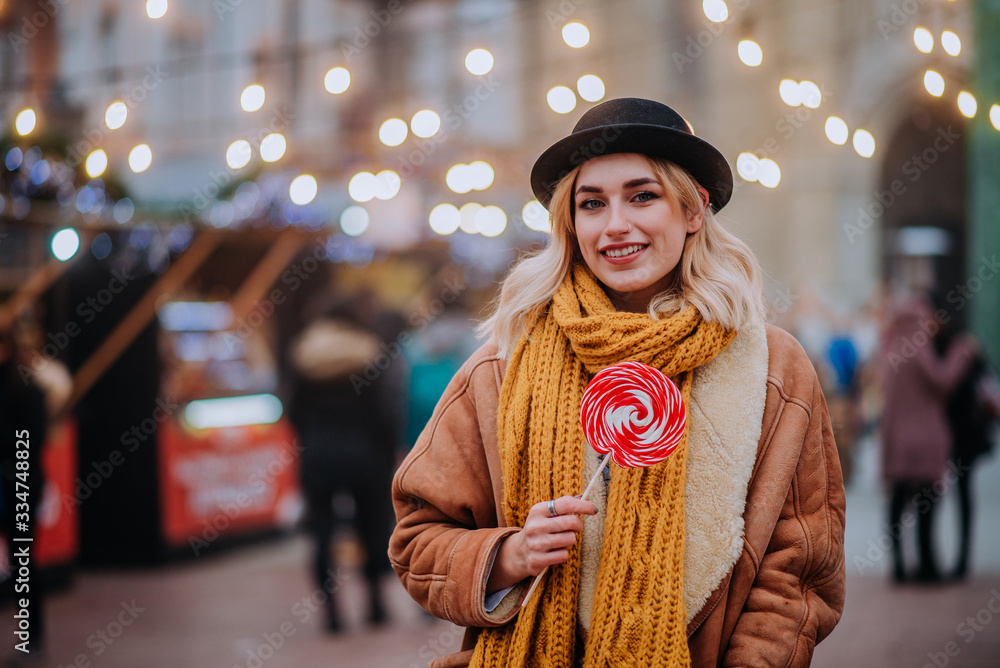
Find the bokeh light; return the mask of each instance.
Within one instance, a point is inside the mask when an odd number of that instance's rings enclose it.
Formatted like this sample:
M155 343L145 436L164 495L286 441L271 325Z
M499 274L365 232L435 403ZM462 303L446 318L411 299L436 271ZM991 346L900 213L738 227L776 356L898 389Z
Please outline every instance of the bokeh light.
M285 154L287 147L287 143L285 137L280 133L270 133L261 140L259 151L262 160L269 163L275 162L281 159Z
M459 209L460 217L460 221L459 228L463 231L469 234L474 234L478 233L478 228L476 224L476 215L484 208L480 203L471 202L465 204Z
M537 199L533 199L525 204L521 211L523 223L530 229L542 232L551 232L551 225L548 212Z
M96 149L89 154L85 162L85 170L91 178L95 178L103 174L107 168L108 164L108 157L106 152L102 149Z
M729 15L728 7L724 0L703 0L702 6L705 16L711 21L717 23L723 22L728 19Z
M240 169L244 167L249 163L252 156L252 150L251 146L247 140L240 139L231 143L227 149L226 156L226 161L228 166L233 169Z
M996 104L992 104L990 111L989 116L991 123L996 130L1000 131L1000 105Z
M482 48L478 48L470 51L465 58L465 67L471 73L478 76L484 75L491 71L494 65L494 58L491 52Z
M779 167L776 162L768 158L763 158L759 160L759 168L757 181L764 186L772 189L777 187L781 180L781 172Z
M309 204L316 197L318 190L318 185L315 177L309 174L302 174L293 179L289 187L289 196L292 202L299 205Z
M244 111L251 112L255 112L263 107L266 97L265 88L259 84L250 84L242 92L240 98L241 107Z
M574 21L565 24L562 28L561 32L562 38L567 45L573 48L581 48L587 45L590 41L590 32L586 25L578 21Z
M507 215L502 209L496 206L490 205L482 208L477 211L475 215L475 223L477 231L481 234L488 237L494 237L498 236L506 229L507 223Z
M756 41L749 39L744 39L739 42L738 47L738 55L741 61L746 65L752 67L756 67L762 64L763 56L763 52L761 47Z
M760 165L760 161L754 154L747 152L743 152L738 155L736 163L737 171L741 178L749 182L755 182L759 179Z
M791 79L782 79L779 84L779 95L783 102L789 106L796 107L802 105L802 91L798 82Z
M437 133L441 126L441 117L435 112L428 109L424 109L415 113L412 117L410 123L410 129L414 135L423 138L427 138L431 137Z
M875 140L872 134L866 130L862 129L857 129L853 136L853 145L857 153L862 157L869 158L874 154L876 146Z
M145 171L151 166L152 158L152 154L151 149L148 144L143 143L136 146L130 151L128 158L128 163L131 170L135 173L141 173Z
M406 122L399 118L390 118L382 123L379 129L379 138L382 143L387 146L394 147L399 145L405 141L408 133L408 127Z
M400 190L401 186L401 179L398 173L392 170L384 170L375 175L375 187L374 194L375 198L382 200L389 200L396 196Z
M804 80L799 83L799 88L801 99L801 104L811 109L815 109L819 107L822 102L822 92L817 84L808 80Z
M954 32L946 29L941 36L941 44L946 53L952 56L956 56L960 55L962 48L962 43L960 37Z
M923 82L926 90L932 95L936 97L939 97L943 95L945 88L945 81L942 75L933 69L929 69L925 71Z
M849 137L849 129L847 123L842 119L836 116L831 116L827 118L825 125L825 131L826 135L831 142L837 145L844 145L847 141Z
M168 4L167 0L147 0L145 8L147 15L150 19L158 19L163 17L166 13L168 9Z
M974 118L978 110L978 106L977 101L973 95L966 91L961 91L958 96L957 101L960 112L969 119Z
M429 225L434 232L440 235L449 235L455 232L459 227L461 220L461 215L458 209L454 205L446 203L442 203L434 207L429 214Z
M913 41L917 49L923 53L929 53L933 50L934 44L934 39L933 34L925 27L919 26L914 30L913 37Z
M375 175L371 172L363 171L354 175L350 180L348 186L349 196L354 200L361 203L367 202L374 198L377 190L377 184Z
M339 223L343 232L349 236L359 236L364 233L368 229L370 222L370 216L367 210L361 206L351 205L344 209L340 217Z
M575 93L566 86L555 86L548 91L546 96L547 102L550 108L557 113L564 114L570 113L575 109L577 102Z
M334 67L327 71L324 78L324 86L327 91L332 94L340 94L344 92L349 88L351 81L351 76L349 71L342 67Z
M17 114L15 121L15 129L19 135L24 136L29 134L36 128L36 114L34 110L30 108L26 108Z
M128 110L127 106L121 101L115 101L109 105L105 113L105 124L111 130L120 129L127 120Z
M80 238L78 233L73 228L64 228L56 233L51 240L51 251L56 259L63 262L67 261L75 256L80 247Z
M606 92L606 88L602 79L595 75L588 74L580 77L577 82L577 89L581 98L589 102L594 102L604 99Z

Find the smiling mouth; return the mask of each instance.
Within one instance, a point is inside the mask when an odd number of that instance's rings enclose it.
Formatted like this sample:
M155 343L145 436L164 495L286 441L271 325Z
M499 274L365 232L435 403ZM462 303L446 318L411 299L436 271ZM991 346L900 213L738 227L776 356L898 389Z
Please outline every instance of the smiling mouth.
M602 255L613 258L619 258L627 256L637 252L647 247L649 244L635 244L629 246L601 251Z

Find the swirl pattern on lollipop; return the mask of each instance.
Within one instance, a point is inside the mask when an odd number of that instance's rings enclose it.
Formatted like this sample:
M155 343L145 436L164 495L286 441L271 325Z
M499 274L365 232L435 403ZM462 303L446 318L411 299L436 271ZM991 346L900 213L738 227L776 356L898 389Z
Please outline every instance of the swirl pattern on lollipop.
M611 453L612 458L619 466L648 467L661 462L675 450L683 436L686 420L686 411L679 388L659 370L637 361L627 361L610 366L597 373L584 392L581 407L581 416L585 435L594 450L601 454Z

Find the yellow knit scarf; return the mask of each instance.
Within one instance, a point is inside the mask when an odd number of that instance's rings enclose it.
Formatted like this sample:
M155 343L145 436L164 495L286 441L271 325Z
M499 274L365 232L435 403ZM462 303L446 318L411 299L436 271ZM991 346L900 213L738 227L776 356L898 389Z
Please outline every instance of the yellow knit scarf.
M549 310L540 316L513 352L501 391L498 418L504 489L504 511L508 526L522 526L533 503L582 492L584 441L580 419L580 400L592 374L619 361L636 360L654 366L678 382L685 402L690 399L693 369L717 356L736 335L714 323L704 321L693 306L665 320L654 320L646 314L617 312L589 269L577 265L556 292ZM651 468L626 469L612 466L602 549L593 606L593 619L585 646L585 666L690 666L683 594L684 502L686 436L668 460ZM575 665L580 556L579 543L571 548L569 561L550 569L538 591L510 624L485 630L480 634L471 665L476 667L541 666L568 668Z

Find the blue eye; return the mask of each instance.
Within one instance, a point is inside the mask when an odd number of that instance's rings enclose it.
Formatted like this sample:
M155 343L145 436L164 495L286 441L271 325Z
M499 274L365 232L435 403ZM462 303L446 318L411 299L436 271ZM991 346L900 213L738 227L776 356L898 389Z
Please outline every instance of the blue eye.
M644 191L637 194L634 199L640 202L647 202L652 200L658 198L658 196L648 191Z
M578 209L587 210L592 210L601 204L599 201L594 199L588 199L578 204L577 207Z

